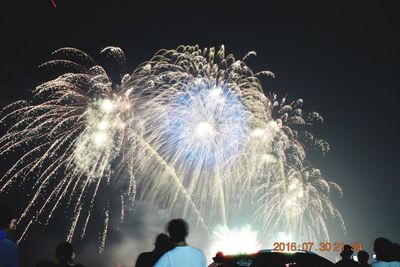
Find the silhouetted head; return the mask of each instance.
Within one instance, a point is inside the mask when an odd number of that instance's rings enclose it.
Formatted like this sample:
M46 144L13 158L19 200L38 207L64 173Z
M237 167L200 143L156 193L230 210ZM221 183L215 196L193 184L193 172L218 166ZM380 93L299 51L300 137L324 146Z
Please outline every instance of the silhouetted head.
M400 245L397 243L395 243L394 246L394 258L396 261L400 261Z
M166 234L162 233L157 236L155 244L155 250L164 252L169 250L173 248L173 245L170 239Z
M169 222L167 229L168 232L172 242L175 243L177 243L185 240L188 234L188 224L182 219L174 219Z
M368 252L367 252L363 250L362 250L360 251L359 251L357 255L359 263L364 264L368 263L369 257L369 256Z
M353 254L353 250L351 246L347 244L343 246L343 250L340 254L343 259L350 259L352 254Z
M6 230L6 231L14 229L15 225L14 224L14 210L12 207L6 206L0 206L0 230Z
M214 264L215 263L223 263L223 260L224 256L223 252L219 251L219 253L218 251L215 257L213 257ZM212 266L211 264L210 266Z
M49 260L44 260L39 262L34 266L37 267L54 267L56 266L54 262Z
M63 243L59 243L56 248L55 257L62 262L65 261L72 263L74 261L75 255L73 247L71 243L67 242L61 242Z
M381 237L379 238L377 238L374 242L374 249L376 256L377 260L384 261L391 261L393 257L394 247L394 245L389 239Z

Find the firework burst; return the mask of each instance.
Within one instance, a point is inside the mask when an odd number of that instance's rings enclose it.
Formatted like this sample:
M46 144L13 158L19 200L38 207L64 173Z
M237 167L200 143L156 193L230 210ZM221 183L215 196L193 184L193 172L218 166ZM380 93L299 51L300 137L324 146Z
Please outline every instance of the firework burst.
M312 167L306 161L305 145L316 147L326 153L330 147L325 141L315 138L308 130L309 126L323 120L317 112L302 114L302 99L287 104L285 98L280 99L274 94L265 95L257 75L275 76L269 71L254 73L243 60L256 53L250 52L240 61L232 55L225 55L225 49L201 49L197 46L181 46L174 50L161 50L150 60L142 64L131 74L121 73L117 81L111 79L107 71L81 50L65 47L53 53L60 59L50 61L42 66L61 66L71 70L37 87L32 102L18 101L5 108L2 123L10 124L7 131L0 139L0 156L22 149L23 156L0 179L0 192L5 192L13 186L31 182L33 195L17 223L25 226L21 239L32 224L42 220L48 221L58 207L65 206L70 211L71 225L68 240L72 239L79 228L83 238L94 206L104 209L104 229L100 248L105 248L108 226L118 209L119 218L123 220L127 208L132 207L136 198L171 211L171 216L184 216L194 225L210 233L209 228L221 223L225 227L234 221L246 219L244 223L260 225L261 233L270 238L275 232L290 232L297 240L329 237L325 219L333 215L343 227L343 220L329 198L332 191L342 192L339 186L324 179L319 170ZM109 200L101 202L97 200L102 188L110 188L120 196L119 209L114 208ZM119 48L109 47L101 52L119 66L125 65L125 56Z

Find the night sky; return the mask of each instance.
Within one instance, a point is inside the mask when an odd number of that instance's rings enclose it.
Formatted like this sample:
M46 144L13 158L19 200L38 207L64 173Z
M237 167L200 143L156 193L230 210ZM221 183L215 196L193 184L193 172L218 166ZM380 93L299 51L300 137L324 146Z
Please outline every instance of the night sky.
M284 3L243 1L239 3L223 2L188 1L184 4L165 1L161 4L154 1L99 1L55 0L57 7L53 7L51 0L1 3L1 62L0 66L1 106L30 95L29 91L42 82L43 77L38 66L49 58L52 51L58 48L68 46L76 47L96 57L101 48L112 45L121 47L125 52L130 70L151 57L160 48L172 49L182 44L197 44L204 47L225 45L226 51L240 58L253 49L257 55L246 62L254 71L271 70L276 74L276 79L261 79L266 92L272 91L291 99L303 98L305 111L319 111L324 118L324 124L313 129L316 134L330 143L331 151L324 156L312 150L308 151L310 161L322 170L326 178L340 184L344 192L343 198L332 199L343 215L348 231L346 236L333 226L330 241L360 241L370 253L373 240L381 235L400 243L400 214L398 162L400 128L397 91L399 82L399 24L397 10L383 1L298 1L294 4Z

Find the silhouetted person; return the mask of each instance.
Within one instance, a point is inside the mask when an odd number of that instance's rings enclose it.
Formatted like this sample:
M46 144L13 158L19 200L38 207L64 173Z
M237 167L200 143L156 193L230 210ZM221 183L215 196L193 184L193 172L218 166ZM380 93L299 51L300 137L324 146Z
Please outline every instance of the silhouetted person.
M363 250L359 251L357 255L359 264L360 264L360 267L370 267L372 266L368 263L369 257L369 256L368 252L367 252Z
M340 256L343 258L335 264L336 266L343 267L358 267L359 265L358 263L351 259L352 253L353 255L353 250L351 246L346 244L346 245L343 246L343 250L340 254Z
M396 243L394 243L394 257L396 261L400 261L400 244Z
M374 249L376 256L377 261L376 261L372 263L372 267L400 267L400 265L399 248L398 244L392 243L389 239L381 237L377 238L374 242Z
M43 260L39 262L34 266L37 267L56 267L56 265L53 261L49 260Z
M56 266L61 267L73 266L74 267L83 267L83 265L74 263L75 257L75 253L72 244L68 242L63 242L59 244L58 244L56 248L55 256L58 262L57 262Z
M187 235L188 237L188 224L182 219L176 219L169 222L167 229L172 242L175 246L175 248L167 252L159 259L155 265L155 267L206 267L206 259L202 251L196 248L187 245L186 240Z
M15 227L14 211L13 208L6 206L1 206L0 209L0 267L19 267L20 262L19 261L19 248L16 243L9 239L9 234Z
M135 267L153 267L155 263L159 260L162 255L173 248L174 247L169 237L165 234L162 233L157 236L154 250L150 252L145 252L140 254L136 262L136 263Z

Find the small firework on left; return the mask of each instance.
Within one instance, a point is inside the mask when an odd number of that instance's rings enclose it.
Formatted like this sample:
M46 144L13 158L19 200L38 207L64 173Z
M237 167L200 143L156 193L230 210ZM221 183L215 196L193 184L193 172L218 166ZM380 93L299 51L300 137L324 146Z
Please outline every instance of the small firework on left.
M0 193L21 182L32 185L33 195L18 221L18 225L25 225L25 230L18 241L21 241L33 223L43 221L47 224L58 206L64 205L71 220L71 226L67 239L71 240L75 235L78 225L81 225L80 237L84 236L95 202L97 194L106 187L113 186L113 191L120 194L120 208L113 207L113 215L118 210L120 219L124 220L125 208L132 205L137 191L132 170L121 165L111 167L118 157L124 157L128 162L130 156L123 152L128 147L133 147L131 136L126 134L130 117L127 116L130 105L125 93L118 90L121 81L113 82L109 77L105 69L100 66L88 55L74 48L63 48L54 52L53 56L57 58L46 63L40 67L61 67L67 70L64 74L40 85L35 89L32 101L18 101L4 108L1 123L9 126L7 131L0 139L0 156L22 149L24 154L0 179ZM125 56L119 48L109 47L102 50L101 54L115 59L115 64L125 65ZM107 221L110 208L109 204L101 204L105 221ZM125 177L116 182L114 177ZM106 229L102 232L107 233Z
M289 101L272 93L266 95L258 78L260 74L275 77L270 71L253 72L244 61L255 52L249 52L240 60L225 52L225 47L201 49L197 46L181 46L172 50L161 49L148 61L141 64L130 74L126 74L125 54L118 47L107 47L100 52L110 67L102 67L90 56L76 48L62 48L53 53L54 59L42 65L43 68L60 69L62 74L36 87L31 101L17 101L4 108L0 121L7 129L0 139L0 156L12 153L21 156L0 179L0 194L14 187L29 188L28 201L17 223L22 228L21 241L34 223L48 223L62 207L69 221L67 240L84 237L93 218L102 217L102 223L92 224L99 228L99 250L103 251L112 225L117 221L123 221L136 198L156 208L168 210L170 216L183 217L196 229L211 237L214 226L221 225L217 234L228 235L239 233L252 234L257 232L262 238L272 240L278 232L290 233L294 240L329 239L329 233L325 220L333 216L345 230L341 215L330 199L332 192L343 193L338 185L325 179L320 170L311 166L306 157L306 147L313 147L325 153L330 149L328 143L313 136L310 127L323 121L318 112L304 113L302 109L303 100ZM238 219L252 226L243 230L231 231L228 225L236 225Z

